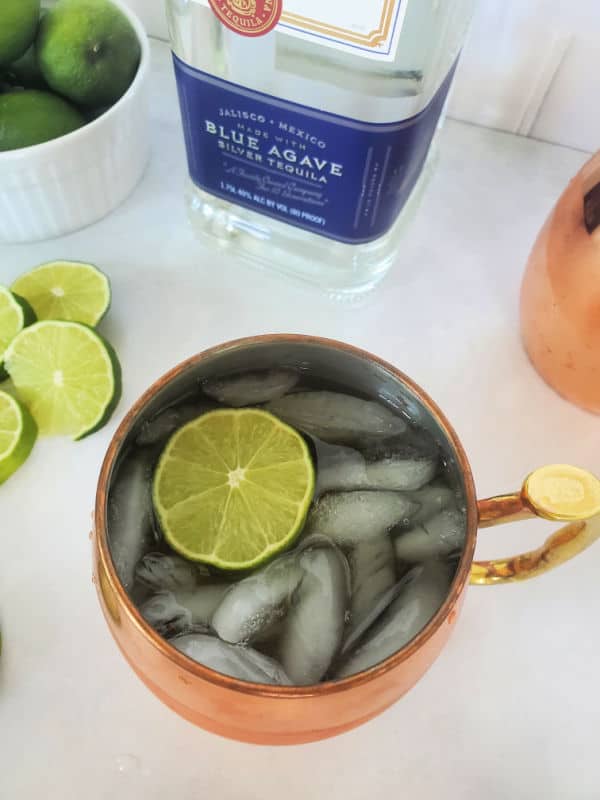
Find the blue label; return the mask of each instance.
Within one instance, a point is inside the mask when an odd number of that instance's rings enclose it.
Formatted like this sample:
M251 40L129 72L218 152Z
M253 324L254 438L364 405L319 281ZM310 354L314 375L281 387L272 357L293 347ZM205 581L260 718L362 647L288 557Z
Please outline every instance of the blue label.
M390 229L408 198L422 170L454 73L452 69L428 105L418 114L401 122L389 124L365 123L279 99L235 85L195 69L174 56L174 60L187 152L190 177L200 188L221 198L332 239L354 244L375 240Z

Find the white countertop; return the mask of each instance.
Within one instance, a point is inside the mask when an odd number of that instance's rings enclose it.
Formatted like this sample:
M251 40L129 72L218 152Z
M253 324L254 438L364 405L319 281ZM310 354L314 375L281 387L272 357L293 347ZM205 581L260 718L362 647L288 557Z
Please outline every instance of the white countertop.
M63 239L26 246L0 247L0 282L7 283L36 263L55 258L79 258L99 264L112 279L114 303L102 329L119 351L124 370L124 396L112 421L103 431L82 442L42 440L23 469L0 488L0 618L4 640L0 667L0 798L8 800L198 800L408 799L597 800L600 790L600 760L598 756L600 648L600 544L546 577L520 585L470 589L456 633L438 661L412 692L381 717L346 735L321 743L281 749L259 748L220 739L181 720L148 692L124 661L108 633L91 582L90 519L100 462L114 429L128 407L151 382L178 361L217 342L263 332L305 332L342 339L377 353L410 374L438 401L464 440L481 496L516 489L527 472L539 465L563 460L599 471L600 420L565 403L541 382L521 350L518 328L518 290L526 256L538 229L557 196L586 157L583 153L449 121L442 136L440 163L397 266L382 286L358 307L339 304L288 280L252 270L197 244L187 224L182 197L185 164L179 118L166 46L155 44L152 89L153 160L142 183L122 207L101 223ZM551 529L551 523L533 522L482 532L477 554L488 557L534 547Z

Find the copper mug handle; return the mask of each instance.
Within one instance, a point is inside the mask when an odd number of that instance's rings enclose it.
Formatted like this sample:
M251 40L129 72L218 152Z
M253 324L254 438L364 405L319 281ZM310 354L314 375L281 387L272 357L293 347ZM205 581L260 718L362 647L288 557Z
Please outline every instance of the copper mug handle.
M574 557L600 538L600 480L587 471L572 466L559 464L543 467L530 474L525 480L520 492L493 497L478 502L479 527L488 527L521 519L537 517L557 521L566 521L570 523L557 531L537 549L513 557L473 562L471 570L470 584L489 585L530 579L546 572Z

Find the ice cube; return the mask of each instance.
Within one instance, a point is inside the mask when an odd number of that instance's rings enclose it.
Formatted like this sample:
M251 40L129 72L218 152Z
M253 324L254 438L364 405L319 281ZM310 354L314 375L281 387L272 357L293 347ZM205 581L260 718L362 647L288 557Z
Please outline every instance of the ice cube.
M337 547L317 547L302 550L297 558L305 574L285 620L284 629L278 644L279 659L294 685L308 685L318 683L327 671L341 644L349 600L347 586L347 567L344 556Z
M125 589L130 590L133 586L135 569L142 556L156 545L157 538L154 532L151 493L152 473L154 462L154 455L151 451L139 449L132 452L120 463L110 489L108 507L108 535L111 553L118 576Z
M202 665L221 673L238 679L262 684L285 685L290 685L291 681L281 666L273 659L266 656L251 648L227 643L213 636L202 634L190 634L171 639L170 643L178 650Z
M150 624L162 635L171 635L191 629L209 629L212 617L220 603L226 591L230 588L230 584L224 583L208 583L191 589L175 589L171 591L161 591L155 594L140 607L140 612L146 621Z
M367 461L376 461L397 456L401 456L405 458L430 458L437 459L439 452L439 446L431 433L423 428L411 426L399 435L395 434L383 437L374 437L370 439L364 439L361 443L361 449Z
M137 445L150 446L159 444L164 445L173 433L188 422L215 408L215 404L205 401L199 401L184 403L166 409L142 424L136 439Z
M351 444L366 437L387 437L403 433L408 428L404 420L379 403L360 399L349 395L327 391L306 391L288 395L267 404L266 408L272 413L294 427L330 443Z
M140 606L140 612L143 618L162 636L171 636L189 630L192 626L191 612L178 603L173 593L164 591L156 594Z
M315 493L318 496L329 491L351 491L373 489L404 491L418 489L431 480L437 471L437 455L411 453L407 448L398 448L398 452L390 454L385 451L378 457L374 455L372 460L367 460L358 450L345 446L328 444L313 436L317 461L317 479Z
M414 502L419 504L419 509L413 516L411 520L411 525L421 525L444 510L455 508L457 500L456 493L447 485L440 483L434 483L408 495Z
M357 491L326 494L315 503L309 515L305 529L307 533L319 533L329 537L339 545L346 546L355 544L360 541L378 539L395 525L409 521L411 517L418 509L418 505L403 494L390 491Z
M198 583L199 571L198 566L178 556L157 552L146 554L137 565L135 571L136 580L146 587L158 591L162 590L171 591L183 589L192 589Z
M221 379L205 381L202 388L205 394L229 406L238 407L254 405L271 401L281 397L291 390L299 380L299 375L293 371L282 369L275 369L256 372L250 372Z
M217 583L207 583L190 590L180 590L172 592L178 604L189 612L191 617L191 621L193 625L200 625L209 626L215 612L222 600L225 594L230 588L232 584L219 582Z
M318 496L332 490L343 491L368 488L364 457L356 450L345 446L329 444L313 436L315 448L317 465L317 476L315 490L315 495Z
M341 651L342 656L351 651L365 633L404 589L404 587L418 575L421 571L422 567L414 567L409 571L403 577L378 596L368 612L362 618L359 624L353 624L350 629L346 634Z
M424 431L417 432L413 429L406 435L369 443L363 450L366 462L366 476L371 485L376 485L380 488L405 491L418 490L430 482L437 472L439 456L437 446L431 437Z
M222 640L232 643L249 642L284 615L304 574L294 554L290 554L280 558L232 586L223 598L212 619L212 626Z
M463 546L466 534L466 515L458 510L445 510L422 524L401 533L393 540L397 558L406 563L416 563L435 558L442 558L450 555L460 550Z
M352 578L352 591L350 607L351 615L351 624L349 634L364 624L364 620L371 614L379 599L396 584L396 576L394 550L391 540L386 534L382 537L357 544L351 551L348 557Z
M435 460L425 458L419 459L405 458L399 455L373 462L367 462L366 473L369 485L377 488L395 490L414 490L422 487L432 480L437 470L437 464Z
M389 606L379 619L365 634L354 651L345 659L335 673L335 678L342 678L365 670L379 663L403 647L415 637L437 613L447 596L453 573L447 564L431 561L424 565L418 575L411 581L406 584L398 596Z

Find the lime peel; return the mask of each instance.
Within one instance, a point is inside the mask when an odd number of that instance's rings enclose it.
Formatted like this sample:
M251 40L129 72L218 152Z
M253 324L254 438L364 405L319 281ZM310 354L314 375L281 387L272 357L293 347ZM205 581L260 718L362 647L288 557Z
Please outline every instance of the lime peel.
M27 301L5 287L0 285L0 381L8 377L3 367L4 354L10 343L22 329L36 321L36 315Z
M8 393L0 391L0 484L6 481L27 459L35 443L37 436L37 426L27 409Z

